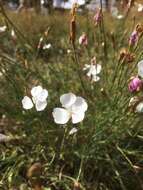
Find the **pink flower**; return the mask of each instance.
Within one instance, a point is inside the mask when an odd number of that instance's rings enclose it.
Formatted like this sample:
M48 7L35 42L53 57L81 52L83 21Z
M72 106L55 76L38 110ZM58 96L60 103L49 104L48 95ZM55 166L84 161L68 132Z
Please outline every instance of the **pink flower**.
M143 84L143 81L138 78L139 77L134 77L130 82L128 86L130 92L135 92L140 90Z
M135 45L137 43L138 39L138 33L135 29L135 31L133 31L129 39L129 44L131 45Z
M87 36L85 33L81 35L79 39L79 44L82 45L87 46L88 45L88 41Z
M102 15L101 10L100 8L93 18L93 20L95 24L99 24L101 22L102 18Z

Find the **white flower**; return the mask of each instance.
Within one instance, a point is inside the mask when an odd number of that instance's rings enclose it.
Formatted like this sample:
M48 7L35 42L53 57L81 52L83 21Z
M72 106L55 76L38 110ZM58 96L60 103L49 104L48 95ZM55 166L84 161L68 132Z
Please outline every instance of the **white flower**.
M50 49L52 46L50 43L49 44L45 44L43 47L43 50L48 49Z
M95 81L95 82L100 80L100 78L101 77L97 76L101 71L102 68L100 64L92 64L92 62L89 66L89 64L85 64L84 68L82 69L84 70L88 70L87 75L89 77L93 80L91 81Z
M28 109L27 110L32 108L33 107L33 103L31 99L27 96L25 96L22 100L22 104L24 109Z
M0 33L2 33L6 31L7 27L8 26L1 26L0 29Z
M44 0L41 0L41 5L44 5L45 1L44 3Z
M136 112L141 113L143 112L143 102L140 102L136 107Z
M143 78L143 60L141 60L138 64L138 75Z
M76 129L78 128L73 127L75 128L73 128L69 131L69 135L75 134L78 130Z
M118 16L117 14L117 19L119 19L119 20L124 18L124 16L120 14Z
M72 51L69 49L67 49L67 54L70 54Z
M17 37L13 28L11 31L11 36L15 41Z
M41 86L35 86L37 87L33 87L31 91L32 99L27 96L24 97L22 101L22 104L24 109L31 109L34 105L35 103L35 107L37 111L41 111L45 109L47 105L47 102L48 92L45 88L44 90Z
M55 108L53 111L53 115L55 123L60 124L65 124L71 119L72 119L72 123L75 124L80 122L84 119L85 113L86 109L87 111L88 106L84 98L80 97L78 97L74 94L72 93L68 93L66 94L65 94L60 97L60 101L62 105L63 108Z
M143 12L143 4L138 4L138 10L137 8L138 12Z

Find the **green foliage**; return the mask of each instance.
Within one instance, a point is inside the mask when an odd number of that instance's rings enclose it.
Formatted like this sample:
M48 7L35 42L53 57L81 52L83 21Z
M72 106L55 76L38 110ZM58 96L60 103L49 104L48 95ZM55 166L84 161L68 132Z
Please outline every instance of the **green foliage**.
M7 24L8 30L4 33L0 34L0 70L1 74L0 79L0 113L1 117L0 128L1 132L10 137L6 142L0 144L0 187L6 190L11 188L30 189L32 185L32 180L27 177L27 170L35 163L40 162L42 166L42 173L39 177L45 190L61 189L65 190L74 189L96 189L100 190L119 189L126 190L139 189L143 188L142 179L142 153L143 149L142 144L143 137L142 122L142 115L138 115L130 111L128 107L129 101L132 95L128 91L128 81L131 76L136 74L136 63L143 57L142 44L142 38L137 46L130 51L135 54L135 58L131 63L119 60L119 55L120 49L124 47L129 48L128 43L128 39L132 30L132 19L115 20L107 13L105 13L102 26L95 26L92 21L92 15L88 14L82 15L77 15L77 40L83 31L88 35L88 47L79 46L78 39L74 49L69 41L69 26L70 18L67 13L55 13L47 17L43 17L28 12L27 14L23 13L16 15L9 13L1 15L1 24ZM66 127L55 125L53 119L52 114L53 108L59 106L59 99L61 95L70 92L72 92L85 98L88 103L88 110L84 120L81 124L77 124L78 132L73 135L69 135L69 131L73 128L73 123L68 123ZM40 85L49 90L48 104L47 108L42 112L37 112L34 108L30 111L23 110L21 102L23 97L30 94L31 87ZM103 69L101 73L101 81L93 83L87 78L86 74L83 70L84 64L90 64L91 59L96 56L97 63L101 63ZM52 48L45 50L37 49L40 37L44 37L44 43L52 43ZM11 29L14 29L16 34L16 40L11 39ZM48 31L48 36L44 33ZM70 53L66 52L70 49Z

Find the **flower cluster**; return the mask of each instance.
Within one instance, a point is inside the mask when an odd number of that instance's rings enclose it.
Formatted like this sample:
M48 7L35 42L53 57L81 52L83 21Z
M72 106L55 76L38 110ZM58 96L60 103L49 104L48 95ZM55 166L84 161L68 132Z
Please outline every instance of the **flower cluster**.
M141 60L138 64L138 75L137 77L133 77L130 82L128 86L130 92L138 92L142 89L143 85L143 79L142 81L143 75L143 60ZM136 96L135 96L131 98L129 104L130 107L133 107L133 110L136 112L143 112L143 99Z
M86 71L87 69L88 73L87 71L87 76L92 80L90 81L96 82L100 80L100 77L98 75L101 71L102 68L100 64L96 64L96 58L95 57L91 60L91 64L85 64L84 68L82 69Z
M70 118L72 119L72 123L75 124L80 122L84 119L85 113L87 110L88 106L85 100L81 97L79 97L72 93L67 93L69 94L65 94L60 97L60 101L62 105L63 108L55 108L53 111L53 115L55 123L60 124L66 124L70 119Z
M55 123L60 124L66 124L70 119L70 118L72 119L72 123L75 124L80 122L84 119L85 113L87 110L88 106L84 98L76 96L76 95L72 93L69 93L65 94L60 97L60 101L62 105L63 108L54 108L53 112L53 116ZM22 100L22 102L23 108L27 110L33 108L34 104L37 111L42 111L46 108L47 104L48 91L40 86L35 86L37 87L33 87L31 91L32 98L25 96ZM74 130L75 131L71 131L71 135L72 134L76 131Z
M27 96L24 97L22 101L23 108L29 110L27 109L31 109L35 104L35 107L37 111L41 111L45 109L47 105L47 102L48 92L45 88L44 90L41 86L35 86L37 87L33 87L31 91L32 98L31 98Z

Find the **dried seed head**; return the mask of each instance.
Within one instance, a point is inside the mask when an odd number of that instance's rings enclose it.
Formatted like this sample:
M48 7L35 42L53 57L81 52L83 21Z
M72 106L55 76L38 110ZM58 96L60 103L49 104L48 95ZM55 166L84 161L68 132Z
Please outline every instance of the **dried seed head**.
M81 188L81 186L79 182L75 181L74 183L74 187L73 190L80 190Z
M70 29L70 40L72 43L74 45L76 37L76 13L78 6L78 4L76 3L74 3L72 9L71 10L71 14Z
M139 33L143 33L143 24L140 24L140 23L136 25L136 31Z
M76 23L75 16L74 16L71 21L70 24L70 40L72 43L73 45L75 43L76 35Z
M134 61L135 57L135 55L127 50L126 48L122 48L120 51L119 56L119 60L124 60L125 63L129 63Z
M42 173L42 167L41 163L35 163L28 169L27 173L27 177L29 178L36 177L40 177L40 176Z

